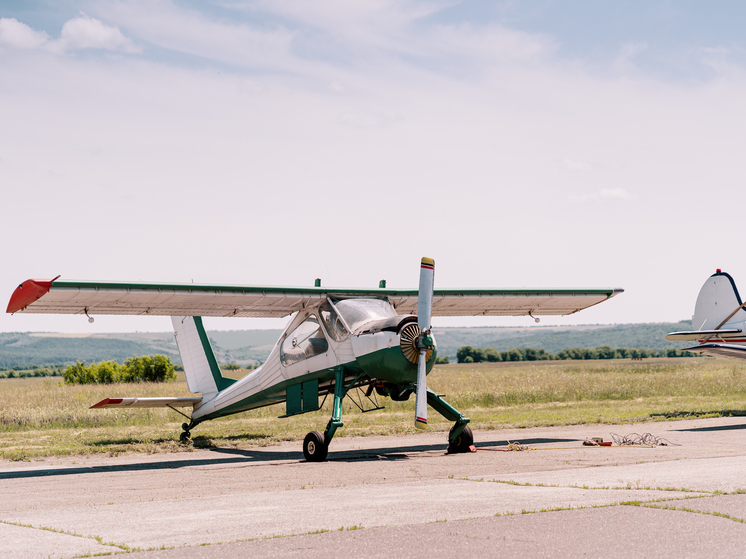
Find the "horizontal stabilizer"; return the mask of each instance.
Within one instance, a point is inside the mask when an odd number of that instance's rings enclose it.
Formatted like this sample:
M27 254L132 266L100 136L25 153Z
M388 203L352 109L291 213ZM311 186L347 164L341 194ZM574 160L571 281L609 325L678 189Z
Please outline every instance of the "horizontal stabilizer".
M707 330L672 332L666 335L665 339L669 341L690 341L702 339L706 337L713 337L725 339L735 337L739 337L743 334L743 330L739 329L722 329L720 330Z
M710 343L683 349L687 351L716 356L720 356L746 360L746 346L726 344L721 344Z
M202 397L147 397L145 398L107 398L92 406L91 409L96 408L124 407L137 408L172 407L192 407L202 401Z

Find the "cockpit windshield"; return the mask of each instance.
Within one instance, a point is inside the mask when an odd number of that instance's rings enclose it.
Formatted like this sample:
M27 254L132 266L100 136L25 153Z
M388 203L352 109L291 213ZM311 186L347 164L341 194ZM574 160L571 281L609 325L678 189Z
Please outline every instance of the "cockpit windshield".
M332 299L334 306L342 317L353 333L361 326L369 321L389 318L397 315L395 310L388 300L384 299L370 298L354 298L352 299Z

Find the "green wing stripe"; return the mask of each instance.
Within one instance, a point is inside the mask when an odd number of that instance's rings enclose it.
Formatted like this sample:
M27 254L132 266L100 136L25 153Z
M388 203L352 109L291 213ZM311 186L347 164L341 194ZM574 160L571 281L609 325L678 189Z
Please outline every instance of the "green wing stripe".
M388 297L399 314L416 314L418 294L414 289L401 290L384 288L361 289L339 288L185 284L43 280L28 280L42 285L43 289L13 306L10 312L61 314L90 314L193 316L283 317L316 304L328 296L347 297ZM476 316L567 315L604 301L624 290L611 288L561 289L436 289L433 298L433 316Z

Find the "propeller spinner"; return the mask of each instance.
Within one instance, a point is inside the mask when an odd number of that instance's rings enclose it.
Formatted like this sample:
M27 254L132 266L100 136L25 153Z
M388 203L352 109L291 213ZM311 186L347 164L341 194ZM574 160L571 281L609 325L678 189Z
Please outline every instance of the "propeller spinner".
M417 344L419 351L416 399L415 428L425 429L427 425L427 404L426 367L427 363L426 354L433 348L433 340L431 334L431 323L434 281L434 260L423 256L421 261L420 278L418 296L418 325L421 331Z

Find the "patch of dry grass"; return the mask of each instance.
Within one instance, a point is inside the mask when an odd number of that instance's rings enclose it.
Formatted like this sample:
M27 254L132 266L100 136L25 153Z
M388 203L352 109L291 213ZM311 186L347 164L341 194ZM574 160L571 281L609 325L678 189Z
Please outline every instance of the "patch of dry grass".
M618 423L699 416L735 415L746 409L746 367L738 361L705 359L652 359L643 361L562 361L456 365L438 366L428 377L428 384L471 419L474 429L485 429L590 423ZM177 441L184 418L170 409L90 410L89 406L106 397L142 396L190 396L183 377L175 383L162 384L64 385L56 378L0 379L0 459L26 459L56 455L138 452L146 453L188 451L196 447L246 448L289 440L301 440L308 431L323 429L331 413L331 398L327 399L322 411L281 419L285 405L272 406L200 424L193 432L194 444L182 445ZM346 398L343 416L344 425L337 436L413 433L414 397L407 402L394 402L386 398L378 398L385 411L363 414ZM431 409L429 416L430 430L447 432L451 425Z

